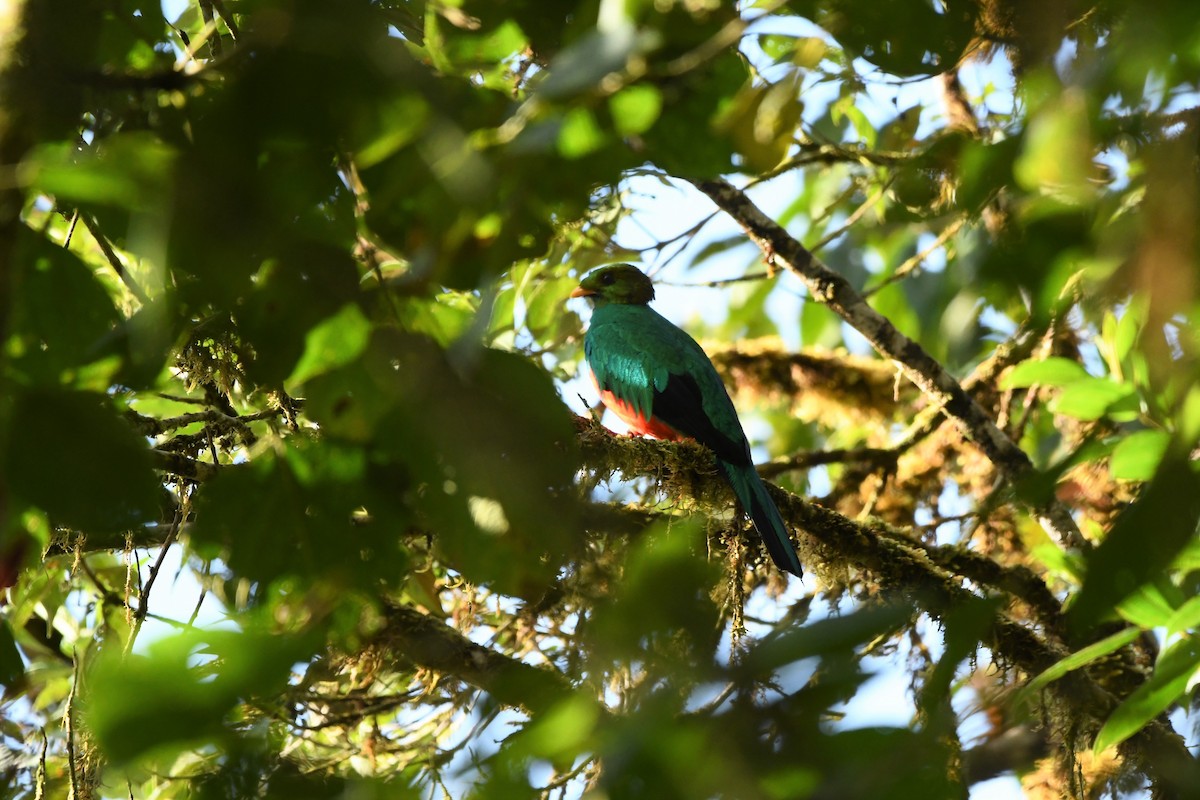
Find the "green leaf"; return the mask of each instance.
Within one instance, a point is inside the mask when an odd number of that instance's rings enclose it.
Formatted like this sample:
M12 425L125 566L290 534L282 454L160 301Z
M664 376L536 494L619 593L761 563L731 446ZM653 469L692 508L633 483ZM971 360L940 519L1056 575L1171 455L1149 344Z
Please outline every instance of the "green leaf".
M10 625L10 619L0 620L0 686L7 688L13 686L25 672L25 665L17 648Z
M643 658L655 650L655 643L685 638L693 658L687 659L689 652L682 647L670 649L661 656L706 664L718 638L717 611L706 589L714 578L714 566L703 559L703 530L693 518L681 522L657 523L643 531L627 560L624 573L609 602L596 607L591 631L596 646L612 659ZM672 597L671 603L660 602L661 597Z
M785 766L762 777L762 786L767 797L779 800L790 800L794 798L807 797L816 793L821 784L821 776L818 770L811 768Z
M112 135L94 147L81 151L73 144L47 144L39 148L22 167L22 174L39 190L63 200L118 206L129 209L157 210L166 196L166 179L172 172L175 150L150 133L139 131Z
M1096 192L1089 182L1093 168L1091 157L1095 147L1090 136L1087 105L1082 94L1079 90L1066 90L1057 103L1048 103L1035 115L1026 132L1023 152L1014 165L1014 174L1022 186L1033 191L1048 191L1070 202L1084 202Z
M1117 325L1112 344L1116 358L1122 362L1127 358L1134 346L1145 322L1146 310L1146 303L1143 296L1135 296L1128 304Z
M358 361L313 379L307 410L327 435L351 443L369 445L372 461L401 474L390 495L410 509L434 536L441 555L469 579L518 596L543 591L574 543L575 494L568 489L577 467L575 439L569 416L546 373L520 356L480 347L461 347L449 354L427 338L379 330ZM226 517L227 537L236 532L237 510ZM383 503L384 497L366 503L349 495L350 507ZM289 495L305 495L297 488L284 486ZM236 508L242 508L252 495L249 491Z
M564 306L565 300L577 282L574 278L564 276L560 278L536 281L526 297L526 310L524 324L534 336L542 336L549 329L556 324L561 317L569 313Z
M799 99L798 76L793 75L791 79L775 84L758 85L748 82L714 124L716 129L730 138L737 152L743 156L749 166L756 170L770 170L784 159L795 141L795 133L803 108Z
M1193 471L1185 456L1173 456L1164 461L1157 474L1136 501L1120 515L1105 539L1086 558L1086 575L1083 585L1068 612L1068 623L1078 631L1098 621L1142 586L1160 578L1176 557L1195 537L1200 511L1200 478Z
M1182 697L1190 681L1200 667L1200 639L1189 637L1177 642L1165 650L1159 659L1150 678L1133 692L1125 701L1120 704L1098 732L1093 750L1097 754L1126 740Z
M616 131L622 136L632 136L642 133L650 128L658 118L662 109L662 95L658 88L650 84L635 84L624 88L609 99L609 105Z
M257 629L249 631L192 631L157 641L144 654L125 654L121 646L104 648L87 681L87 719L99 745L115 765L125 764L150 751L191 747L204 742L219 741L232 732L225 717L238 702L260 695L276 699L286 686L291 665L307 656L312 650L301 638Z
M1061 387L1090 377L1083 366L1078 362L1060 357L1050 357L1045 359L1025 361L1015 366L1002 377L1000 384L1001 389L1027 388L1034 385L1057 386Z
M912 618L912 609L897 605L862 610L850 615L817 621L800 628L791 629L781 635L762 641L747 654L741 665L751 674L767 674L783 666L810 657L842 653L897 629Z
M1165 626L1175 611L1175 607L1167 598L1160 587L1148 583L1140 586L1117 606L1118 613L1127 620L1144 629L1150 629Z
M1073 582L1078 582L1082 579L1083 569L1082 559L1075 553L1066 551L1051 539L1042 525L1031 517L1022 515L1018 524L1018 529L1023 545L1032 557L1044 567L1051 575Z
M1120 480L1143 481L1152 479L1170 444L1171 436L1167 431L1157 430L1142 430L1129 435L1117 444L1111 456L1110 470L1113 477Z
M76 255L21 227L18 231L17 245L18 289L9 344L16 369L31 379L43 384L57 385L76 376L76 370L108 354L120 317L108 293L90 268Z
M107 531L122 530L160 520L164 515L160 508L161 485L151 467L148 445L113 411L111 399L103 394L54 390L31 389L18 392L12 412L3 462L11 489L27 501L47 511L54 522L83 530Z
M346 254L334 248L310 243L289 245L280 258L267 261L256 276L254 290L246 299L237 316L239 333L253 345L254 359L245 367L257 381L273 386L283 382L312 343L307 340L312 329L323 324L331 315L344 313L351 328L347 333L351 342L362 335L363 319L357 319L344 307L358 295L358 279L353 262ZM327 340L337 334L327 329L322 336Z
M837 346L841 339L841 319L825 305L815 301L809 301L804 304L801 313L800 324L801 344L807 347L830 347Z
M524 34L519 26L511 20L506 20L494 29L477 33L446 25L446 55L460 70L465 71L489 67L518 54L528 44Z
M247 465L228 466L203 488L196 501L196 521L191 533L194 548L212 557L222 556L236 575L265 583L294 575L329 582L336 586L395 585L404 578L408 559L394 536L394 528L412 521L405 504L411 478L402 470L369 461L363 448L340 442L292 437L275 458L264 454ZM356 512L365 508L373 518L368 522L356 523ZM242 535L243 530L256 530L254 538Z
M913 338L919 338L921 327L921 318L907 294L904 286L898 283L891 283L882 288L873 296L871 304L878 312L892 321L898 330Z
M1167 619L1165 625L1168 637L1194 628L1200 624L1200 594L1190 598Z
M356 304L347 304L337 313L310 330L306 337L305 350L288 380L289 386L302 383L314 376L350 362L359 356L368 343L372 325Z
M361 135L363 141L357 145L356 164L362 169L375 165L409 144L428 126L430 116L429 107L423 98L412 94L400 94L388 103L376 105L377 112L381 118L378 125L369 126Z
M433 303L425 299L407 298L397 302L398 312L405 328L410 331L429 335L442 345L447 346L465 333L474 321L477 310L474 299L465 293L453 292L444 292L435 297Z
M558 137L558 151L564 158L575 159L586 155L605 145L606 137L604 131L600 128L591 112L584 108L574 108L565 115Z
M805 69L815 69L830 51L827 43L819 37L799 37L794 40L794 49L792 55L792 63L798 67Z
M586 750L594 739L596 727L601 718L595 701L581 695L577 695L555 705L547 712L539 716L524 732L519 746L537 757L556 761L565 760L569 767L578 754Z
M876 142L876 129L864 112L857 106L855 96L849 94L844 96L830 106L831 119L836 123L840 123L844 119L849 120L863 143L868 149L874 149Z
M1142 634L1142 630L1136 627L1127 627L1077 651L1062 659L1033 678L1014 697L1013 704L1018 707L1028 702L1045 687L1072 671L1088 665L1134 641Z
M1139 403L1135 389L1131 385L1119 384L1105 378L1089 377L1066 385L1062 391L1050 404L1051 411L1082 420L1089 421L1096 420L1108 414L1127 411L1136 411Z

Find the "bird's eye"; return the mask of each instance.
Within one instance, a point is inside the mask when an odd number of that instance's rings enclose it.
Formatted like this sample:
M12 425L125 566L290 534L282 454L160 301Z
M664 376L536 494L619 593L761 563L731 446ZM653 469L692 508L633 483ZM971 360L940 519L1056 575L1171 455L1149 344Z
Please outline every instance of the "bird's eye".
M600 275L600 282L605 285L610 285L614 282L615 278L614 274L610 272Z

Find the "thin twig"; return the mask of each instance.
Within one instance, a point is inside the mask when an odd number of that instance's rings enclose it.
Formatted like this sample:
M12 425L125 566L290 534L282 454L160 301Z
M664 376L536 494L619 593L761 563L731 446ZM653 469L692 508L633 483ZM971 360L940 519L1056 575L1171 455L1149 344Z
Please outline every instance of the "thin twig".
M72 215L66 234L64 238L63 249L69 249L80 215L80 211L76 210Z
M129 273L105 236L91 216L87 214L80 214L85 226L99 246L107 261L128 289L143 306L150 305L150 298Z
M901 264L892 274L875 286L864 289L863 294L864 298L868 298L884 288L905 278L923 264L927 257L940 248L965 225L967 218L963 216L946 226L929 246L911 257Z
M867 211L879 202L885 195L892 181L890 180L880 187L876 193L861 204L850 214L842 225L827 234L810 247L811 252L818 252L831 242L841 236L857 223Z
M202 482L213 479L220 473L221 467L214 463L200 461L188 458L181 454L158 449L149 451L154 468L191 481Z
M203 603L207 596L208 589L207 585L202 583L202 588L196 604L186 624L185 628L192 628L196 621L200 612ZM211 561L206 561L202 573L203 578L208 578L211 574Z
M760 475L766 478L772 478L786 472L830 464L849 462L866 462L884 464L894 463L899 454L891 448L858 447L818 451L801 452L760 465L757 469Z
M148 607L150 592L158 576L166 557L167 552L174 543L181 524L186 515L190 497L190 493L185 492L180 505L176 510L174 519L144 586L140 589L138 606L134 614L133 627L126 644L126 653L130 652L148 612Z
M73 703L80 678L80 665L78 648L72 652L72 669L73 675L70 689L64 703L63 720L68 760L69 786L69 800L78 800L81 796L77 780L78 776L78 771L75 747L75 734L73 718Z
M669 76L678 76L694 70L701 65L727 51L737 43L747 28L762 18L768 17L780 8L787 4L787 0L774 0L762 8L762 14L749 19L741 15L735 16L713 35L696 47L667 63L662 72Z
M46 768L46 764L48 748L48 738L44 727L40 729L41 742L38 765L35 776L34 783L34 800L43 800L45 796L46 776L47 772Z

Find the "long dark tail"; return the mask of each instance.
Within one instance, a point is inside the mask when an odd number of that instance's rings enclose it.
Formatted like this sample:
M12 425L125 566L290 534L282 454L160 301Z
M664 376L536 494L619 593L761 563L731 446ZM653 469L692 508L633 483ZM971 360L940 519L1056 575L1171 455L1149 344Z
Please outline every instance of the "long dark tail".
M765 485L752 465L738 465L720 461L719 462L742 506L751 519L775 565L780 569L798 576L802 576L802 568L786 527L778 509L768 493Z

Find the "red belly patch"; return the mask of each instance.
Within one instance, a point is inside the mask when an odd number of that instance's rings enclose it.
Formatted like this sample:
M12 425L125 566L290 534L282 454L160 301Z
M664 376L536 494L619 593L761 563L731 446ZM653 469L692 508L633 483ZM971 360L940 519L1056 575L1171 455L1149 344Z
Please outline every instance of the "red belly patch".
M653 416L648 419L636 410L632 404L618 398L611 391L600 389L594 375L590 375L592 382L596 388L604 405L620 418L630 429L631 433L642 435L648 435L659 439L670 440L679 440L685 437L673 428Z

